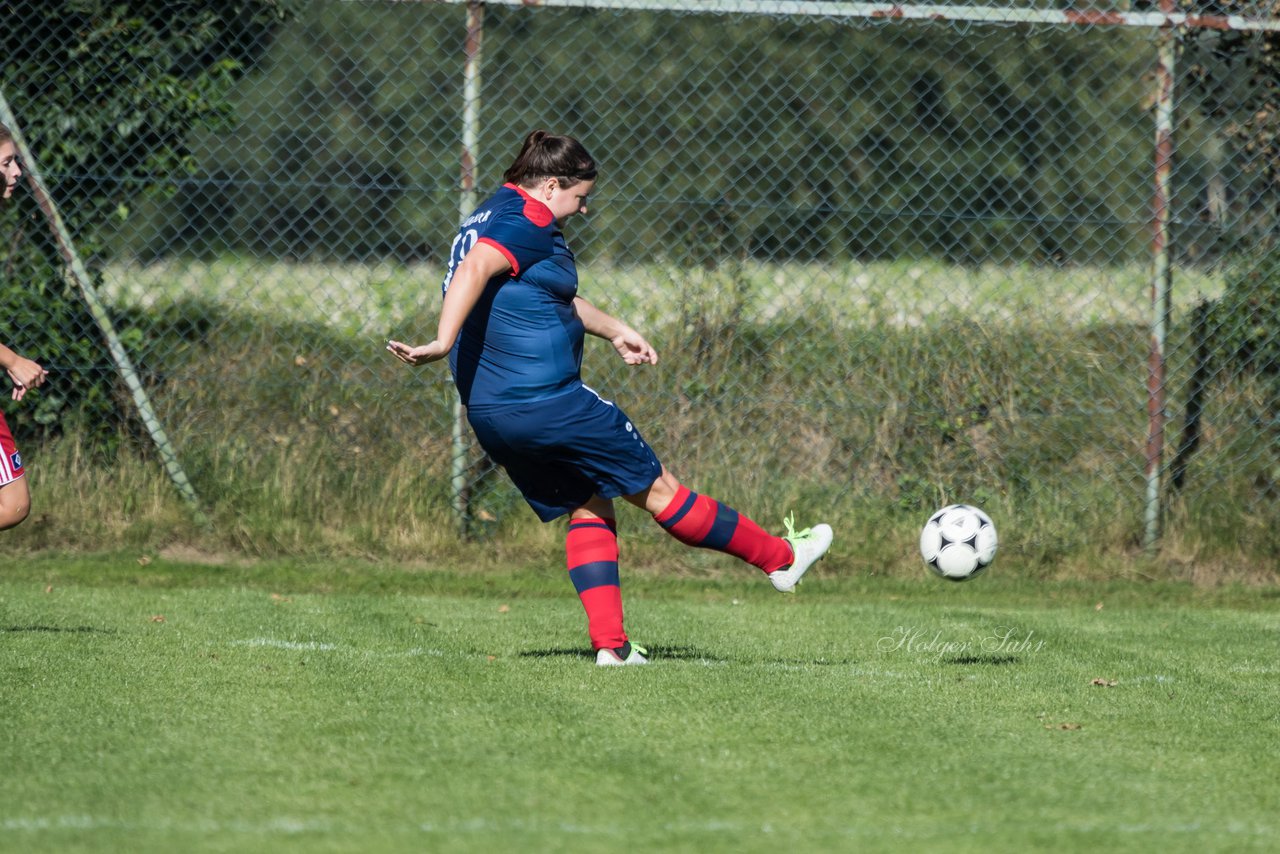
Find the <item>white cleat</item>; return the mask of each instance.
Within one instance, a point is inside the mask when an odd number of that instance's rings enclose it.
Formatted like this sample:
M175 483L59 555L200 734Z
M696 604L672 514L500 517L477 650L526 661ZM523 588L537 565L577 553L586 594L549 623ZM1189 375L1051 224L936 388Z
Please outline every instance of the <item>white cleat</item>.
M616 649L602 648L597 651L596 665L601 666L643 665L648 663L647 650L628 641L623 647Z
M809 568L826 554L833 540L833 530L828 524L821 524L796 532L793 527L793 513L784 520L787 531L784 537L792 547L794 557L791 566L777 570L767 576L779 592L794 592L795 587Z

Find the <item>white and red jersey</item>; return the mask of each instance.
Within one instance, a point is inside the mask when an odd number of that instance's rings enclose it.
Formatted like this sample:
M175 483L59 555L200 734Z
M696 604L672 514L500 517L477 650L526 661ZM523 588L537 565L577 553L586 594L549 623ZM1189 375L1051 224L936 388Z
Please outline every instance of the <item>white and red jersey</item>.
M0 487L24 475L21 457L17 449L11 433L2 413L0 413Z

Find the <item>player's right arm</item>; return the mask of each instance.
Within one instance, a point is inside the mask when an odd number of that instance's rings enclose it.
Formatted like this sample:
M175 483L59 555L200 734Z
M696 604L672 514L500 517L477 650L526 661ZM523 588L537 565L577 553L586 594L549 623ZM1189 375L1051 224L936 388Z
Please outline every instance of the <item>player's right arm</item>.
M388 341L387 349L400 360L412 365L421 365L444 358L451 350L464 322L478 301L489 281L510 271L512 267L509 257L487 242L479 242L471 248L452 274L445 294L435 339L427 344L414 346L395 341Z

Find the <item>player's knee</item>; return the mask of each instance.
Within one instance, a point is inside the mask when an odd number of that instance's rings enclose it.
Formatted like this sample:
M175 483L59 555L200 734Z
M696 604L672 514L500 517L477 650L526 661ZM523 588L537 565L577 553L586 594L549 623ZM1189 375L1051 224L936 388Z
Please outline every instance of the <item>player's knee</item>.
M24 489L7 489L0 492L0 530L11 528L19 524L29 516L31 505L29 493Z
M14 527L22 522L29 516L30 510L30 501L25 501L14 505L0 505L0 530L2 530Z
M654 515L661 513L672 501L680 488L680 482L664 468L661 474L655 480L648 489L633 496L627 496L627 500Z
M606 518L611 519L615 516L612 500L603 498L595 494L590 500L570 514L570 518L574 520L596 518Z

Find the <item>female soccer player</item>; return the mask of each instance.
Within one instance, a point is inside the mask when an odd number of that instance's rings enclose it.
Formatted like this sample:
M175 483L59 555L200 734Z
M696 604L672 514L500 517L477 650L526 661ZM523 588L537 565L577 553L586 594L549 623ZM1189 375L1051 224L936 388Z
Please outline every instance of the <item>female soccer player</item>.
M0 530L13 527L25 520L30 513L30 495L21 459L4 416L0 412ZM13 384L12 400L21 400L28 389L41 385L48 374L38 363L20 356L4 345L0 343L0 367L4 368ZM0 125L0 172L4 180L3 199L10 199L22 173L18 161L16 148L10 132L4 125Z
M662 464L624 411L583 384L580 373L584 332L608 340L628 365L657 364L657 352L637 331L578 296L577 266L560 228L572 215L584 214L597 175L595 162L578 140L537 130L527 136L519 154L504 175L505 185L463 222L451 250L436 338L418 347L391 340L386 348L406 364L421 365L447 357L469 421L483 449L506 471L542 522L569 514L566 548L568 572L587 614L589 634L599 665L645 664L647 651L629 642L623 627L614 500L618 496L650 513L667 532L685 544L724 551L763 570L778 590L788 593L830 546L833 531L825 523L796 533L788 519L786 537L772 536L746 516L681 484Z

